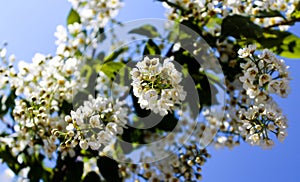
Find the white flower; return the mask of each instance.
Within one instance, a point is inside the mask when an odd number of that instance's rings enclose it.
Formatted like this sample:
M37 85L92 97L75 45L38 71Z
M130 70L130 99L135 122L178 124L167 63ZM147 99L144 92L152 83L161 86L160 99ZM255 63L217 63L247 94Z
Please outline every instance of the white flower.
M100 141L98 142L103 144L106 145L104 146L109 145L110 141L111 143L112 137L112 136L110 132L102 131L100 131L97 136L97 140Z
M123 129L116 124L114 123L108 123L106 126L106 130L108 131L113 135L122 134L123 133Z
M261 76L260 74L259 81L259 86L263 86L271 80L271 76L268 74L262 74Z
M7 51L7 49L6 48L2 48L1 50L0 48L0 58L2 58L6 57Z
M279 130L277 136L280 142L283 142L287 135L287 134L286 130Z
M248 57L255 51L256 47L255 45L249 45L245 48L239 49L238 52L240 58L244 58Z
M64 26L60 25L58 27L57 25L56 32L54 34L57 39L55 43L57 45L59 45L63 43L67 42L67 40L68 36L67 31Z
M91 119L89 120L91 127L96 128L101 128L100 116L99 115L95 115L89 118Z
M181 85L179 85L182 79L182 74L177 71L171 59L165 59L162 65L157 58L153 58L145 57L142 61L137 63L136 66L138 68L133 68L130 73L132 77L132 81L133 91L134 95L139 98L138 102L142 108L149 109L153 111L154 113L158 113L163 116L165 115L174 108L175 104L179 104L186 98L186 93Z
M82 25L77 22L76 22L72 24L69 24L68 26L68 30L70 33L71 34L75 35L80 33L82 30Z
M89 145L88 146L88 141L84 139L82 140L80 140L79 145L81 148L81 149L85 150L88 149Z

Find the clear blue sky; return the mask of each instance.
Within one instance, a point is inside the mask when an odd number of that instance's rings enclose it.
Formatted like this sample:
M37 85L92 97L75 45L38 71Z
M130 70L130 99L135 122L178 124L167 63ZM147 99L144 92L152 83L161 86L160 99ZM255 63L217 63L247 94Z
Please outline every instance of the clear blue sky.
M300 74L300 60L285 60L290 67L291 75L293 79L291 83L292 92L287 99L277 99L287 116L289 120L289 135L284 143L276 143L276 146L271 150L263 150L257 147L252 147L246 144L240 146L235 148L231 151L227 149L215 150L210 150L212 153L212 158L208 160L203 169L204 181L213 182L219 181L228 182L251 182L255 181L259 182L268 181L279 182L284 181L289 182L300 181L300 117L299 106L300 96L299 92ZM46 53L54 53L56 48L54 44L55 39L53 35L57 25L61 24L65 25L66 19L70 6L67 0L28 0L26 1L14 0L2 2L0 9L0 43L7 41L9 44L8 49L10 53L14 53L19 61L20 59L29 61L36 52ZM125 21L146 18L164 18L164 10L159 3L152 0L125 0L125 6L121 11L118 20ZM300 24L290 30L300 36Z

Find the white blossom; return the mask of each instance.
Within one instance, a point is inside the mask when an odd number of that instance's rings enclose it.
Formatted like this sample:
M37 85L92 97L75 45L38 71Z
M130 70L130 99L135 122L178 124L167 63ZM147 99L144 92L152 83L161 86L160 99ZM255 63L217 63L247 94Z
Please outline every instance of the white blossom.
M179 104L186 98L186 93L180 83L182 79L182 74L176 70L175 66L170 59L165 59L162 65L157 58L153 58L145 57L142 61L137 63L136 66L138 68L133 68L130 73L132 77L132 81L133 91L134 95L139 98L138 102L142 108L149 109L153 111L154 113L158 113L163 116L175 108L175 104Z

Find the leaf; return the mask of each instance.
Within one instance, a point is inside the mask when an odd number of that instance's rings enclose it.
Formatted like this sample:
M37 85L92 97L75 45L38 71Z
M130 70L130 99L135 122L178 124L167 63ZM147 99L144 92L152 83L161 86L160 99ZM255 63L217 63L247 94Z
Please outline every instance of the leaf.
M217 25L216 24L220 25L222 21L222 19L218 17L213 17L215 18L210 18L206 25L207 28L213 28Z
M238 15L232 15L234 16L229 16L224 19L222 23L221 29L221 35L220 40L224 39L228 36L232 36L237 39L239 39L240 45L243 46L250 43L258 43L260 44L259 48L267 48L279 55L284 57L291 58L300 58L299 45L300 47L299 37L296 36L289 32L277 30L269 29L264 29L260 27L251 21L249 17L246 17Z
M300 17L300 3L298 3L294 11L291 15L292 18L299 19Z
M221 36L220 38L222 42L227 36L232 36L235 38L240 39L244 37L247 38L257 39L261 37L263 32L263 29L259 26L252 22L249 17L242 16L238 15L234 15L230 16L227 16L227 17L223 19L221 26Z
M143 55L160 55L161 53L160 49L152 39L149 39L146 44L143 52Z
M80 23L81 23L80 18L80 16L77 11L72 8L69 13L67 17L67 25L75 23L75 22Z
M83 162L79 161L69 161L68 168L66 175L67 179L66 181L74 182L81 181L81 179L83 172Z
M263 48L267 48L274 52L275 53L283 57L290 58L300 58L300 38L293 34L289 32L276 30L266 30L263 35L264 36L256 41L262 46L259 47Z
M98 160L97 161L97 165L99 169L102 176L109 182L121 182L122 180L121 176L120 178L119 172L118 163L114 160L108 157L104 156L100 156Z
M267 11L265 10L261 11L260 11L256 14L255 15L256 18L260 18L273 17L281 17L285 19L285 17L279 12L281 11L273 10L269 10Z
M104 59L104 63L110 62L113 61L119 56L123 53L128 50L128 47L123 47L121 48L116 51L115 51L106 57Z
M96 172L92 171L90 172L84 177L83 182L92 182L90 181L97 182L101 182L101 180L99 176Z
M124 142L120 142L124 144L123 147L121 144L122 149L124 153L128 153L131 152L134 147L135 144L146 144L145 140L144 129L140 129L140 127L135 127L129 126L126 128L124 128L123 133L121 137ZM132 119L135 120L136 118Z
M288 58L300 58L300 38L295 35L292 34L288 36L283 40L283 45L281 47L282 51L280 52L280 56L282 56Z
M3 162L5 162L10 169L16 174L18 174L21 169L21 165L19 163L17 159L17 157L14 157L11 152L10 148L6 145L1 144L0 153L0 158L1 158Z
M178 120L175 116L174 113L169 113L163 117L163 119L152 129L159 129L165 131L173 131L176 126L178 122Z
M63 113L66 114L70 114L70 113L73 108L73 104L68 102L65 100L64 99L59 107L60 109L59 110L59 114Z
M137 34L141 35L146 36L149 38L159 37L160 35L157 31L157 29L153 26L149 24L145 24L147 25L144 25L138 28L133 29L130 31L128 32L131 34Z
M114 78L116 73L124 66L124 63L120 62L109 62L105 63L99 66L98 70L96 71L101 71L105 73L108 77L113 78Z

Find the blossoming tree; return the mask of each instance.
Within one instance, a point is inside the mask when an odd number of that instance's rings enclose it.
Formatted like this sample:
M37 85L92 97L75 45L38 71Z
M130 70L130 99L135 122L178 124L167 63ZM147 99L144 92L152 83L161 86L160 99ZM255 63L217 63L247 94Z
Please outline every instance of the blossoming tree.
M6 44L0 48L1 63L0 68L0 119L4 126L0 136L0 159L22 180L41 181L196 181L202 178L201 169L210 156L208 152L211 147L226 147L233 148L243 142L266 148L272 147L275 140L283 141L287 135L287 119L273 98L274 94L283 97L288 97L290 79L287 64L278 56L290 58L300 58L300 38L287 31L300 19L300 5L299 1L273 0L242 1L194 0L158 0L166 9L167 20L151 19L128 22L118 22L116 16L125 2L117 0L69 0L72 6L68 16L66 25L59 25L55 33L57 49L55 55L45 55L37 53L30 62L16 61L14 55L6 55Z

